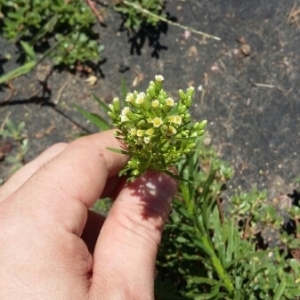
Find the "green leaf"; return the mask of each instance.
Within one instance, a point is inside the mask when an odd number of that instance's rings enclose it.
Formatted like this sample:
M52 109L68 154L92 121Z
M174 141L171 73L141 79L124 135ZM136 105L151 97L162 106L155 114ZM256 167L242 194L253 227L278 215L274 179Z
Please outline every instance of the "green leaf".
M233 259L234 251L235 248L238 249L238 245L239 237L238 235L235 239L235 234L237 234L237 233L234 229L234 223L231 219L229 222L229 223L227 243L226 260L226 262L230 262Z
M15 133L17 132L17 128L13 122L12 120L8 119L5 124L8 129L10 133Z
M111 128L107 121L103 119L103 118L96 114L90 113L87 111L83 109L75 104L74 105L78 112L79 112L87 119L95 125L101 130L103 131L107 130Z
M125 173L131 169L127 168L124 168L126 169L121 170L118 175L120 177L124 175L125 175Z
M125 105L125 101L127 93L128 92L126 83L124 77L122 77L121 80L121 98L120 103L121 101L121 106L124 107Z
M128 155L129 154L128 151L114 148L108 147L105 148L113 152L120 154Z
M273 299L275 300L279 300L283 298L282 297L284 293L286 285L286 284L285 280L282 280L276 289L275 294Z
M183 178L180 176L174 174L166 170L164 172L170 176L171 177L175 179L184 181L188 182L190 181Z
M0 136L4 138L8 137L9 135L10 137L10 134L8 130L4 130L0 129Z
M185 244L189 241L187 239L181 236L179 236L176 238L176 242L177 242L181 244Z
M177 137L173 138L174 140L181 141L195 141L196 137L192 137L182 138L175 138Z
M215 298L219 293L219 292L221 285L219 282L216 282L213 286L212 284L212 289L210 293L201 293L201 296L200 294L198 298L197 296L193 299L198 300L211 299L215 299ZM224 295L222 295L222 299L224 299ZM204 282L207 283L209 282Z
M107 104L94 94L92 94L93 97L97 102L100 107L101 108L106 112L108 112L110 110Z
M58 17L57 15L53 15L47 23L45 23L33 38L30 43L32 45L33 45L39 40L43 38L47 33L51 33L54 29L58 21ZM59 34L55 35L58 36L59 36ZM63 38L62 36L61 38Z
M17 68L6 74L0 77L0 84L4 83L21 76L26 74L30 72L36 65L36 61L32 61L27 63L22 66Z
M18 128L18 132L21 132L24 128L25 126L25 122L23 121L19 123Z
M26 42L21 40L20 43L27 57L27 59L30 58L32 60L34 60L36 56L36 55L32 46L31 46Z

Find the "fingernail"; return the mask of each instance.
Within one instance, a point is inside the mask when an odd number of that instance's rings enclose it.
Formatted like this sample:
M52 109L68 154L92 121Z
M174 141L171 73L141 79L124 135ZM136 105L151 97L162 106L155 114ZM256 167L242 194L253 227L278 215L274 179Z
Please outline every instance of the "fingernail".
M172 202L177 190L177 182L172 178L166 174L165 173L149 172L146 175L147 181L146 183L147 191L150 195L154 197L158 197L161 201L164 201L170 204Z
M142 196L140 199L144 202L144 206L147 212L148 217L153 213L155 214L151 216L161 216L165 221L168 217L171 209L171 204L173 200L177 190L177 182L166 174L152 171L149 171L133 182L137 194Z

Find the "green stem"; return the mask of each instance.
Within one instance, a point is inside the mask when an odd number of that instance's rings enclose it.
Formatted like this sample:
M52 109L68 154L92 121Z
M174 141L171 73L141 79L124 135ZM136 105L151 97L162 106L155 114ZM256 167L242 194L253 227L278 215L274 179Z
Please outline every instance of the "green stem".
M215 253L213 246L209 238L205 229L202 225L199 219L199 217L197 213L197 211L194 207L194 221L202 246L203 249L209 257L210 260L215 270L218 275L219 279L221 279L225 286L225 287L230 294L232 294L234 290L234 287L232 283L221 262Z
M214 268L218 275L221 280L223 281L226 288L229 293L232 294L234 290L234 287L230 279L230 278L224 269L219 259L216 255L212 246L206 234L201 237L201 240L210 259L214 267Z
M146 9L142 7L141 6L141 5L127 1L128 0L123 0L122 4L123 3L128 6L132 7L137 10L141 12L159 20L167 23L174 26L178 27L182 29L187 30L192 32L203 36L209 38L214 39L219 41L222 40L218 37L205 33L201 31L196 30L190 27L182 25L179 24L169 20L161 16L156 15L152 13Z

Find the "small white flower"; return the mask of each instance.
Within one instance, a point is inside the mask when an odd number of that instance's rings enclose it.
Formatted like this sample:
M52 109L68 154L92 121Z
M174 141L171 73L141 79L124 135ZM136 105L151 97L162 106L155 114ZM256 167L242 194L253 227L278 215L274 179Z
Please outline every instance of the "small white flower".
M168 117L168 121L171 123L178 124L179 126L182 122L182 118L180 116L176 115L172 115Z
M135 104L142 104L145 100L145 94L146 93L142 92L138 94L135 102L137 103Z
M127 115L130 111L129 107L124 107L121 113L122 116L127 116Z
M172 126L169 126L168 128L168 132L171 134L176 134L177 130Z
M193 93L195 89L193 86L190 86L187 90L188 92Z
M147 145L149 143L150 139L149 137L144 137L144 141Z
M87 82L88 85L93 86L95 85L98 79L96 76L92 75L91 75L84 81Z
M171 123L175 123L175 117L176 116L172 115L168 117L168 121Z
M182 122L182 118L179 116L175 116L175 124L176 124L180 125Z
M162 118L158 117L154 117L156 118L152 119L152 122L154 127L158 127L162 125L163 123L163 122Z
M129 118L126 116L121 116L121 122L123 123L129 121Z
M125 99L126 102L132 102L134 99L134 97L133 93L128 93Z
M174 106L174 100L170 97L168 97L165 102L166 102L167 107L168 106L172 106L170 107Z
M154 102L153 100L151 104L153 108L155 108L159 106L159 101L158 100L154 100Z
M135 136L137 133L136 128L135 130L134 128L130 130L130 134L133 136Z
M142 130L137 130L137 132L136 133L138 137L142 137L144 135L144 131Z
M156 81L161 82L165 79L164 78L162 75L156 75L155 78Z
M146 134L150 136L154 134L154 129L152 128L148 128L150 129L146 130Z

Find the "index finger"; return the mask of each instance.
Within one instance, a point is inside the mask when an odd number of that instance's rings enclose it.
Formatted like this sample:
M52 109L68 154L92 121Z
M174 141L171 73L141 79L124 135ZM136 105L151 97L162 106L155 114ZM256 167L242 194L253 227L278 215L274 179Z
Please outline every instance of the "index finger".
M37 215L50 219L57 224L64 226L67 230L81 236L87 217L87 209L94 204L101 194L105 186L107 179L117 174L125 165L128 157L105 149L108 147L120 149L121 145L113 134L114 130L112 130L80 138L68 145L65 149L43 166L27 180L23 186L22 186L10 196L10 201L5 201L1 203L9 202L7 204L13 205L16 211L21 210L22 214Z

